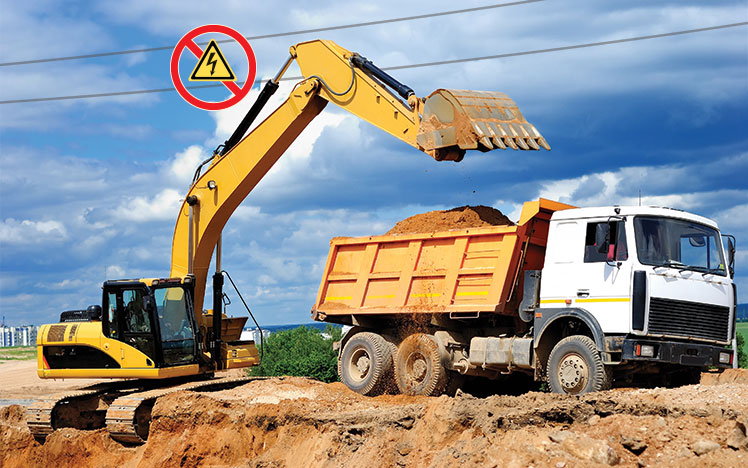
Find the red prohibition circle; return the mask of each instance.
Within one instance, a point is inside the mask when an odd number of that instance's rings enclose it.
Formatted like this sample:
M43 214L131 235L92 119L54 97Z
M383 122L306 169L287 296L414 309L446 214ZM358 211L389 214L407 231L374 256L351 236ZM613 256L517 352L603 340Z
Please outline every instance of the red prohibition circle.
M221 25L205 25L196 28L184 35L177 44L172 54L170 65L171 78L176 89L182 98L192 105L201 109L214 111L225 109L237 103L247 95L253 85L256 73L256 61L254 53L247 39L234 29ZM183 51L188 48L199 59L203 52L195 42L193 38L207 33L219 33L230 36L240 44L246 53L248 62L248 73L244 85L240 87L232 81L225 81L221 82L234 94L228 100L216 102L204 101L192 95L183 84L179 75L179 61Z

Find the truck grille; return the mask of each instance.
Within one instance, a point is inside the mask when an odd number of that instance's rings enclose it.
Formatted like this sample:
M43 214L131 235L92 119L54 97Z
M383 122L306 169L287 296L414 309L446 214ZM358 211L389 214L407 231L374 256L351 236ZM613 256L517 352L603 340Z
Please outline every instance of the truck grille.
M729 317L730 311L728 307L716 305L652 297L650 301L648 327L648 334L657 334L714 340L723 342L728 340Z

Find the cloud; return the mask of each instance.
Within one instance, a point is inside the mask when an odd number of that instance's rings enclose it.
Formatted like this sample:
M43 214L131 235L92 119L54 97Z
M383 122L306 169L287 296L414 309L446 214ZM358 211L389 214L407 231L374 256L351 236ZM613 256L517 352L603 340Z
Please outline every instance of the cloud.
M209 153L203 147L196 145L192 145L183 151L176 154L172 160L167 164L165 174L169 183L177 184L183 187L188 187L192 180L195 170L199 164L207 158Z
M127 199L118 207L115 210L112 217L120 222L131 221L138 222L175 220L183 195L172 189L164 189L150 198L146 196L139 196Z
M56 243L65 240L68 236L67 231L61 222L52 220L42 221L23 220L19 221L12 218L7 218L0 225L0 243L11 245L36 244L50 242Z

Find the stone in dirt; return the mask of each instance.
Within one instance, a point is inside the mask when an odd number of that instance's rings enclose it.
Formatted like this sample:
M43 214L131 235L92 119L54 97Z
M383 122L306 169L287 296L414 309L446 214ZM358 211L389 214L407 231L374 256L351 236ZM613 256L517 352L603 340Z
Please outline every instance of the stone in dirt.
M464 206L442 211L433 211L415 215L398 222L395 226L385 234L389 235L396 235L435 232L461 229L496 226L514 226L513 222L497 209L481 205L475 206Z
M734 428L728 437L726 441L727 445L731 448L737 450L748 450L748 438L746 432L746 426L742 422L736 421Z
M641 454L647 447L647 443L644 442L640 436L633 436L631 437L624 435L621 438L621 442L624 447L633 453L637 455Z
M701 439L695 442L692 446L692 450L696 455L700 456L721 448L718 443L708 440Z
M589 460L598 463L610 465L618 465L620 458L613 448L604 441L588 437L584 435L566 438L560 445L566 452L575 457L584 460Z
M557 443L561 443L568 438L576 435L572 432L567 430L562 430L560 431L554 431L548 434L549 439L553 442Z

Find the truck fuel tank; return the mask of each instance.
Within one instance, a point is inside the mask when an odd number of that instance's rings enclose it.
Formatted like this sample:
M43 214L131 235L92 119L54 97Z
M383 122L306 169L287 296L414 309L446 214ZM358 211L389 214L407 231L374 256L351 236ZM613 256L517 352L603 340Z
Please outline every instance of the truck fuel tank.
M497 367L507 367L532 368L532 344L533 340L530 338L518 338L512 337L508 338L490 337L473 337L470 342L469 363L474 366L486 368Z

